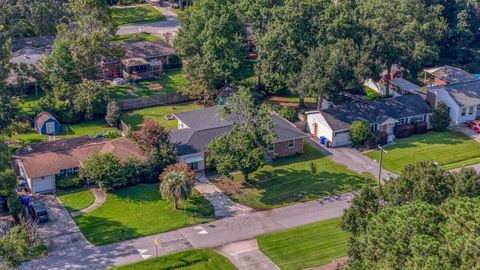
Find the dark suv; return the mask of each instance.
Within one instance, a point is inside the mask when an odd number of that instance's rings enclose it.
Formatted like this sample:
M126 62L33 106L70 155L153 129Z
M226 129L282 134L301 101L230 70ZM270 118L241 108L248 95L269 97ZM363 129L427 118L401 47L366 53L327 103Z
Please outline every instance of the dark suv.
M48 213L45 206L42 202L40 202L36 201L38 202L33 202L30 204L28 208L29 212L33 219L34 219L40 223L49 221Z

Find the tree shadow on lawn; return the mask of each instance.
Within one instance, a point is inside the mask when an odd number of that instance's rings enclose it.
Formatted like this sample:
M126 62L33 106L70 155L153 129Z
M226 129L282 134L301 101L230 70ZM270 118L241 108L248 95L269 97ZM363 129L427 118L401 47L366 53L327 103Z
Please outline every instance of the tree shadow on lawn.
M145 119L145 116L142 115L137 113L128 113L128 114L123 117L122 116L122 121L123 121L128 125L134 130L139 130L143 124Z
M431 144L441 144L446 146L463 144L471 140L471 139L463 134L449 131L441 132L430 131L424 134L415 134L410 137L406 138L398 139L398 143L394 144L386 149L389 150L400 149L417 147L419 143L428 145Z
M97 246L140 237L144 236L138 232L137 229L126 226L120 222L114 220L96 216L86 214L74 218L77 225L80 229L82 233L89 242Z
M336 194L338 194L360 189L365 184L365 177L344 173L322 171L314 175L308 170L283 169L279 170L258 173L259 178L265 180L255 181L255 180L248 184L250 186L260 191L260 201L265 204L270 205L278 205L286 203L305 201Z

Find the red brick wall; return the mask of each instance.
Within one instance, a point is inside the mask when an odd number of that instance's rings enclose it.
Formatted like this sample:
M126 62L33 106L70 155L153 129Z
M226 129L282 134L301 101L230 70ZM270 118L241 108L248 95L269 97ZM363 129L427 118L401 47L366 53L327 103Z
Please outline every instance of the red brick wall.
M435 94L430 92L431 91L428 91L426 97L426 101L429 106L434 109L435 108L436 100L436 96Z
M435 77L434 80L433 86L439 86L446 85L447 83L447 82L439 78Z
M275 143L275 153L277 156L282 157L294 155L298 153L303 153L303 138L299 139L295 139L295 145L293 148L289 148L288 145L288 141L279 142Z

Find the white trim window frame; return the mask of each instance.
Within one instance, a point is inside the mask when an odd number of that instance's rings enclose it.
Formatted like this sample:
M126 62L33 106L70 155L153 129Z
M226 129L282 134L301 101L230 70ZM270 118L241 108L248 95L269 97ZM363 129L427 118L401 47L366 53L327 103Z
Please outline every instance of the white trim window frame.
M461 116L465 116L467 112L467 111L466 107L462 107L461 110Z
M288 143L288 148L290 149L295 147L295 140L289 140Z

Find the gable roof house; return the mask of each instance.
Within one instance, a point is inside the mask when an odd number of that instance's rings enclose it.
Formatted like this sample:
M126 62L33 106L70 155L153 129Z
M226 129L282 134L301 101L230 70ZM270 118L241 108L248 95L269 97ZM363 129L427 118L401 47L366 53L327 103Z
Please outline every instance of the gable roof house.
M35 119L34 123L34 127L40 135L51 135L58 134L61 130L61 126L60 124L54 116L47 112L40 112Z
M103 76L107 78L113 78L121 76L125 79L136 80L140 80L152 78L159 75L164 71L165 65L170 64L170 60L175 52L173 48L162 40L155 41L126 42L119 45L125 50L125 54L119 62L118 59L104 59L101 64Z
M178 122L178 130L171 130L170 137L171 142L177 146L177 154L179 162L187 163L194 170L200 171L205 169L205 156L208 144L216 138L229 132L233 126L233 122L222 120L219 116L218 111L218 107L210 107L202 109L195 110L174 114ZM275 156L288 156L303 152L303 142L306 135L291 123L276 114L272 114L275 132L277 137L270 150Z
M123 163L132 157L142 161L147 159L137 144L127 138L123 137L112 140L95 139L86 136L73 138L32 144L18 151L16 155L16 165L21 176L26 179L32 194L54 191L56 176L70 175L75 173L89 157L96 153L114 153Z
M425 81L427 74L433 77L433 81L427 84L432 87L436 86L440 86L448 84L453 84L466 82L475 80L479 79L473 75L459 68L451 66L446 65L444 66L436 67L432 68L424 69L425 75Z
M427 102L432 108L436 108L439 102L446 104L449 109L450 116L453 122L457 124L463 123L470 120L474 120L480 116L480 79L460 83L448 84L428 88L427 97Z
M413 119L419 122L429 122L430 115L433 111L425 102L421 96L413 94L399 97L380 99L371 102L365 101L358 101L318 111L307 112L307 125L309 132L318 138L322 137L329 141L332 147L342 146L351 144L350 131L350 127L353 121L358 120L363 120L369 123L372 132L380 131L388 133L388 140L391 141L395 138L394 134L396 126L408 123Z

